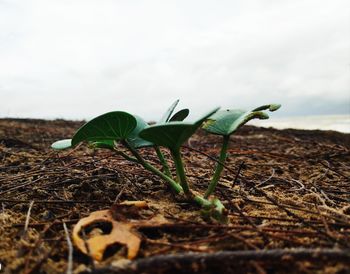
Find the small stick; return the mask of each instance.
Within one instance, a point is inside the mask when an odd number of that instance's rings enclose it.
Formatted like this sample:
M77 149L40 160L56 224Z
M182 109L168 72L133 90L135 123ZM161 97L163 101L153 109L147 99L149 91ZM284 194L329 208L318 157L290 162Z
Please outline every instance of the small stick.
M321 188L320 192L323 196L330 204L335 205L336 205L336 203L332 201L322 189Z
M228 170L232 172L234 172L234 170L229 167L225 164L219 161L215 157L211 156L210 155L199 150L192 147L190 147L185 145L181 147L183 147L189 149L198 153L204 156L205 156L211 160L221 165Z
M305 189L305 185L301 182L297 180L293 179L290 180L296 183L300 186L300 188L296 188L296 187L289 189L292 191L300 191Z
M260 187L272 179L275 173L275 169L273 168L272 168L272 174L268 177L270 178L268 178L262 182L256 185L255 187L259 188Z
M334 262L341 262L348 263L350 259L350 249L307 249L302 248L298 249L282 249L260 250L230 251L224 251L212 253L189 253L162 255L148 257L136 260L123 267L117 267L109 268L103 267L91 272L95 274L102 273L114 273L147 272L151 273L154 269L161 270L166 274L166 271L173 272L180 269L183 272L187 270L190 272L194 264L200 264L204 269L208 266L224 267L227 266L234 266L240 263L246 262L251 260L265 262L285 262L287 257L289 261L311 261Z
M233 181L233 183L231 187L231 188L235 186L239 177L241 170L243 167L245 163L246 162L242 161L239 166L237 172Z
M125 188L126 190L127 184L124 185L124 186L117 195L114 201L114 205L115 204L117 203L124 192Z
M31 212L32 206L33 208L34 201L31 201L28 209L25 223L24 230L24 235L27 232L29 224Z
M72 274L73 272L73 246L71 240L69 236L69 233L65 222L63 222L63 227L66 235L66 239L68 248L68 256L67 269L66 273L68 274Z

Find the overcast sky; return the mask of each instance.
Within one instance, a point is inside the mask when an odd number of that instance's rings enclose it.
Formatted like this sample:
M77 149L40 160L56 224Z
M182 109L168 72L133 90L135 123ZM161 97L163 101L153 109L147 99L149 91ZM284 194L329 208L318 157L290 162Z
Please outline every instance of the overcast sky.
M248 108L271 102L283 103L283 108L278 115L350 114L350 0L344 0L213 0L187 1L116 0L0 0L0 117L87 118L113 110L124 110L141 115L148 119L156 119L171 102L178 98L182 100L181 107L189 107L197 114L216 106L242 108Z

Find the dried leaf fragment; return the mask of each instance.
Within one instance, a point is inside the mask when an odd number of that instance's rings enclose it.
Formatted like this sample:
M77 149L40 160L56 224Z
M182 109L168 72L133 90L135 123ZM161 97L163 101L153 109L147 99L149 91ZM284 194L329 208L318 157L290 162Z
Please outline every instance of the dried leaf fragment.
M96 260L101 261L103 258L104 252L108 246L115 244L120 244L127 247L127 258L132 259L136 256L140 247L141 240L137 233L133 231L133 225L122 222L118 222L114 220L110 210L103 210L101 211L96 211L92 213L87 217L80 220L75 226L73 230L73 240L76 246L85 254L92 256ZM82 230L99 223L106 224L111 228L110 233L94 235L88 239L83 240ZM88 246L89 251L87 250L86 245Z

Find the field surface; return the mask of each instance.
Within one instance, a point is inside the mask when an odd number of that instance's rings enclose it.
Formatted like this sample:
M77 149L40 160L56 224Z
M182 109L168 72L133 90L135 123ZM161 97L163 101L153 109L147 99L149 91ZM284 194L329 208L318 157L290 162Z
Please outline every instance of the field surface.
M296 273L350 273L350 134L327 131L281 130L244 126L231 139L228 157L222 178L214 194L222 200L229 212L229 224L225 225L203 220L197 205L190 204L174 196L164 182L136 164L130 163L109 150L93 150L83 145L71 150L57 152L50 149L50 144L59 139L69 138L82 123L60 120L51 121L18 119L0 119L0 252L0 263L5 273L64 273L71 267L74 273ZM109 210L114 219L125 224L136 223L147 224L134 226L131 231L141 242L136 257L132 260L126 259L127 249L125 245L115 244L108 247L99 261L92 259L91 251L84 254L73 244L72 258L67 259L71 250L70 242L74 225L81 219L98 210ZM182 149L189 181L194 190L201 193L205 191L213 172L220 149L220 138L198 131ZM105 221L86 227L86 234L81 235L86 245L90 237L111 233L111 228ZM142 155L160 168L156 155L152 149L142 149ZM147 207L140 208L120 204L125 201L146 201ZM165 154L174 172L169 155L165 149Z

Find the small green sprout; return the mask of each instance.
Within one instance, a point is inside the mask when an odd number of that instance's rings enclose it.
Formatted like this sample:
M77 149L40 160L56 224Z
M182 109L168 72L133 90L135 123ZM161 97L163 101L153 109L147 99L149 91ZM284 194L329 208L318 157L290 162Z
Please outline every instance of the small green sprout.
M101 148L113 150L127 160L141 165L147 170L158 176L168 184L176 194L184 195L189 202L195 202L201 206L203 215L210 219L214 219L223 223L227 222L227 211L221 201L216 198L209 198L214 191L220 178L227 155L227 151L230 135L250 120L256 118L265 119L269 117L263 110L276 111L281 105L265 105L248 112L240 110L220 110L216 108L207 113L194 122L184 122L189 113L189 109L183 109L172 115L179 101L177 99L168 109L159 121L153 125L148 125L141 117L121 111L117 111L106 113L95 118L83 125L74 135L72 139L61 140L52 144L52 148L60 150L73 147L84 141L94 148ZM201 127L210 133L223 136L222 146L217 166L207 190L203 196L193 192L187 178L181 154L181 146ZM149 163L138 150L145 147L153 147L162 166L162 170ZM167 161L160 148L161 146L169 150L176 169L176 178L172 174ZM132 155L120 150L120 145L124 146Z
M220 110L213 114L203 126L206 131L210 133L223 136L223 140L219 160L216 169L208 188L204 196L207 199L213 192L219 180L221 173L223 169L223 163L225 162L227 155L227 150L230 137L236 130L249 121L256 118L261 119L268 119L269 117L267 113L263 112L263 110L276 111L282 106L278 104L271 104L259 107L251 111L238 110L236 109Z

